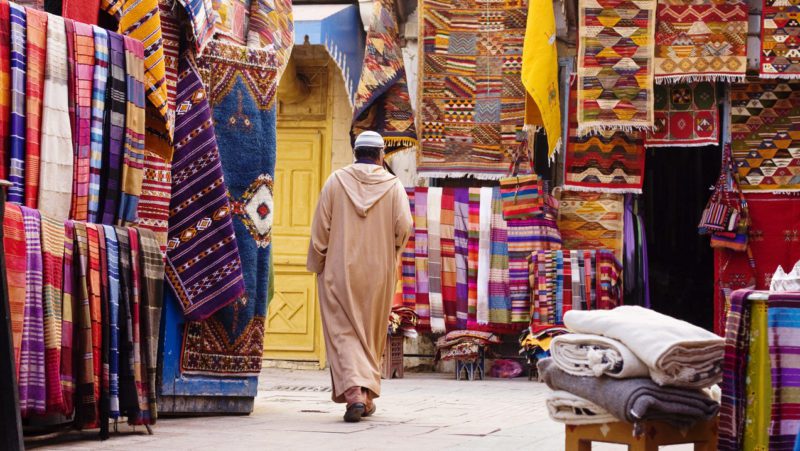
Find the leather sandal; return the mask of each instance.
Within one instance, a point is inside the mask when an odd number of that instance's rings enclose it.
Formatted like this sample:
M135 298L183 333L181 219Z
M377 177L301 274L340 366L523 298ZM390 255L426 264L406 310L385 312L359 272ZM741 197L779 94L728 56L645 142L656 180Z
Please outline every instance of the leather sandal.
M362 416L364 417L368 417L373 415L376 412L377 408L376 404L373 401L371 409L365 411Z
M361 421L366 411L366 407L364 403L359 402L348 405L344 417L345 422L353 423Z

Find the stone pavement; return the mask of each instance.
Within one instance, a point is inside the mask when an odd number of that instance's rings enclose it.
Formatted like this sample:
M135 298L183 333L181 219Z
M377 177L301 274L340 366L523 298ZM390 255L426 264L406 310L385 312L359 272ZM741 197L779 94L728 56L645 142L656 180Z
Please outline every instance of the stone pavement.
M159 419L152 436L144 435L142 429L121 428L123 435L114 435L106 442L96 442L94 434L74 435L57 444L40 444L34 449L175 451L180 450L389 450L400 449L417 451L449 449L468 450L490 449L497 450L524 449L540 451L560 450L564 448L564 426L550 421L543 403L548 389L542 384L522 378L510 380L490 379L486 381L454 381L451 375L406 373L406 378L384 381L382 397L377 400L377 415L360 423L350 424L342 422L343 406L330 401L330 377L327 371L264 369L254 410L250 416ZM599 445L593 449L603 451L625 449L617 446ZM691 449L685 446L664 448L677 451Z

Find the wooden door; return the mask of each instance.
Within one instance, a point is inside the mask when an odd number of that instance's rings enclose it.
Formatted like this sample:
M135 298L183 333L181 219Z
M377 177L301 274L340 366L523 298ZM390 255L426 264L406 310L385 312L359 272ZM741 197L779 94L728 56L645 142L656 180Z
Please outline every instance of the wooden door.
M264 356L269 359L315 361L325 365L324 346L317 298L316 277L305 269L311 225L320 190L328 174L325 156L325 127L278 127L277 165L275 175L273 242L273 254L275 273L275 293L267 312Z

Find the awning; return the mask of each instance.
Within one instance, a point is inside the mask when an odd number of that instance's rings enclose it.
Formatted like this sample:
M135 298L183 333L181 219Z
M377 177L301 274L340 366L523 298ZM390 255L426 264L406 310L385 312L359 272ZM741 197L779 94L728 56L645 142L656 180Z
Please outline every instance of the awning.
M357 5L343 5L323 4L321 5L295 5L293 11L295 26L295 45L301 45L306 42L316 45L324 45L330 55L342 72L346 87L352 105L361 74L364 55L365 37Z

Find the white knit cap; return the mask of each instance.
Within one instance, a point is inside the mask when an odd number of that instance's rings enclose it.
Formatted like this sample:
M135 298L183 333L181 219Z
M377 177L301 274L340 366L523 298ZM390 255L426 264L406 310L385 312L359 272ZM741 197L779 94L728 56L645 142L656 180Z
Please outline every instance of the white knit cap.
M354 144L354 148L363 147L373 147L382 148L385 146L384 141L381 135L376 132L372 131L365 131L358 135L356 139Z

